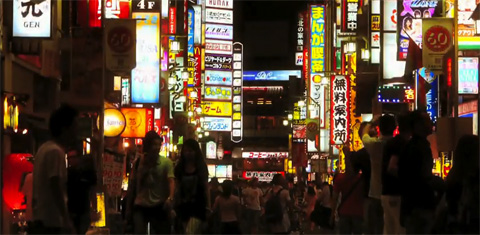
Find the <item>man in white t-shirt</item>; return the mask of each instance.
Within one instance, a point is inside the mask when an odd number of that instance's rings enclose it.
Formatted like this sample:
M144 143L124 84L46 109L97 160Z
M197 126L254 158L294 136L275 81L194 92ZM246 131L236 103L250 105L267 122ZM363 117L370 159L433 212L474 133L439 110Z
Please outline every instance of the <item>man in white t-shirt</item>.
M76 110L69 106L64 105L52 113L49 122L49 127L52 139L41 145L35 156L33 176L33 185L32 204L34 225L31 232L38 234L63 234L69 232L74 232L67 208L67 173L65 148L66 149L73 145L76 138L76 118L78 114Z
M249 186L243 190L243 196L246 209L246 214L247 226L250 234L255 234L258 232L259 222L261 214L261 208L263 196L263 192L258 186L258 178L252 178L249 183Z

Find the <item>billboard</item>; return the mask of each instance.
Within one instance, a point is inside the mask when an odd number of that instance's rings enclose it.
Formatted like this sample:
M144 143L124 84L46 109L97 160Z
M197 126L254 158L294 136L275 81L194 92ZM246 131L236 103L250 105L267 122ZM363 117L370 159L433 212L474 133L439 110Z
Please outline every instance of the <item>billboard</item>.
M316 73L321 72L325 70L325 6L321 5L311 5L311 22L310 26L311 30L310 41L310 69L311 73Z
M206 116L232 116L232 104L231 102L211 101L204 101L202 105L202 109L203 109L202 113Z
M231 100L232 98L232 89L231 87L211 86L206 86L205 88L204 99L209 100Z
M143 20L137 20L136 33L137 33L136 48L136 68L132 69L131 95L132 103L158 103L160 95L160 56L159 52L160 44L159 38L160 22L159 13L133 13L132 16L135 19L145 19Z
M144 108L122 108L121 111L125 117L126 123L125 129L121 135L121 137L132 138L143 138L147 132L154 129L154 109Z
M206 24L205 29L205 38L209 39L213 39L232 40L233 38L233 26L231 25L210 24Z
M52 10L51 0L37 1L13 0L13 31L12 33L13 37L38 38L47 38L51 36L52 14L51 10Z
M223 117L205 117L204 120L204 126L203 126L205 131L228 131L228 132L232 130L232 125L231 127L232 121L232 119L231 118Z
M350 88L350 80L347 76L338 75L336 76L332 76L331 83L330 91L331 95L330 98L331 102L330 119L330 140L332 145L340 145L345 143L349 140L350 128Z
M246 81L289 81L289 76L294 76L298 78L301 78L301 71L299 70L272 70L270 71L243 71L243 80Z
M233 11L231 10L224 10L218 9L206 8L205 11L205 22L210 23L230 24L233 24Z
M224 54L231 55L232 53L232 41L228 41L216 40L207 39L206 41L205 39L205 53L212 54Z
M205 73L205 85L216 85L231 86L232 84L232 72L222 71L214 71L206 70Z
M438 0L421 1L405 0L402 1L398 1L398 4L397 8L399 13L398 18L397 31L399 43L398 44L398 60L406 60L408 52L409 37L422 49L422 18L431 18L438 4Z
M479 57L458 57L458 94L478 94L478 87L479 73L478 69L479 63Z

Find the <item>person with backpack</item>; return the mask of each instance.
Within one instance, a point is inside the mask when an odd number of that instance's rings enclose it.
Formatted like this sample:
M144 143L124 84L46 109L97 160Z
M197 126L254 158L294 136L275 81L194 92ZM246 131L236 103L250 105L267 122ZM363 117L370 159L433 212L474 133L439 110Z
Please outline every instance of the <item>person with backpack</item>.
M272 189L267 195L265 207L265 219L267 223L271 233L278 234L288 234L290 230L290 220L288 214L288 208L294 208L293 201L292 201L288 190L284 189L283 185L285 185L285 179L282 174L277 174L273 177L272 184Z
M340 173L334 181L334 190L332 204L331 224L334 224L335 215L338 210L339 217L339 234L363 234L363 207L364 193L363 180L358 169L354 167L352 163L348 144L346 144L343 150L345 154L345 173ZM339 199L341 200L339 206L338 203Z

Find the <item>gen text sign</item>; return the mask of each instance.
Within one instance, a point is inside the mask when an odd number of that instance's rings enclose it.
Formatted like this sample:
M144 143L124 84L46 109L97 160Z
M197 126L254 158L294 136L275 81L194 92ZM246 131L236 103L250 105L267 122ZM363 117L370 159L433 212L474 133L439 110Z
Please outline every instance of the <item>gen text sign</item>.
M38 1L28 0L13 0L13 37L40 38L46 38L51 36L51 0Z

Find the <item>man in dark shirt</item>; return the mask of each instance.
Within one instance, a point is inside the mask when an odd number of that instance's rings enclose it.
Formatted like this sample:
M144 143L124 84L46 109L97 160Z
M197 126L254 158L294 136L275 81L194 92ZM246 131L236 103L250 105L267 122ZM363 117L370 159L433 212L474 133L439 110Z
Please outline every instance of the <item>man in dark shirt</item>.
M398 161L401 154L411 136L410 123L408 118L408 114L399 115L397 119L399 134L386 142L383 153L382 164L382 194L381 199L384 212L384 234L405 234L404 228L400 224L401 186L398 177Z
M401 195L402 199L401 210L401 220L405 226L406 234L426 234L431 233L431 229L433 224L435 205L434 198L434 190L432 186L433 175L432 173L433 163L432 152L427 138L432 132L432 124L428 115L425 111L415 110L411 115L413 136L405 147L405 150L399 160L399 168L398 172L401 185Z

